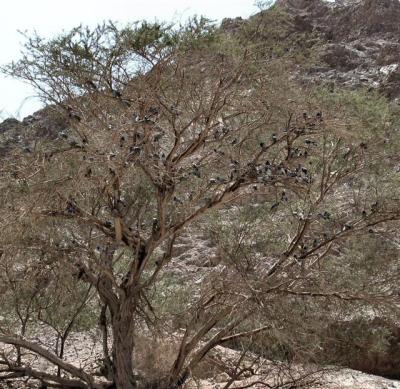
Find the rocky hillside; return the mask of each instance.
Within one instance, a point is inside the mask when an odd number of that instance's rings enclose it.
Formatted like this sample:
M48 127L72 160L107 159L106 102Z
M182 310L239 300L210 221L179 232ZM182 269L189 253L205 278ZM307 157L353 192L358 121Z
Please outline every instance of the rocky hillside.
M287 57L295 62L297 75L305 82L325 83L331 86L338 85L354 88L362 86L378 90L390 98L398 101L400 94L400 2L396 0L343 0L332 3L321 0L278 0L273 7L254 16L250 20L226 19L222 25L229 31L234 32L249 30L254 34L253 39L258 41L265 50L267 58Z

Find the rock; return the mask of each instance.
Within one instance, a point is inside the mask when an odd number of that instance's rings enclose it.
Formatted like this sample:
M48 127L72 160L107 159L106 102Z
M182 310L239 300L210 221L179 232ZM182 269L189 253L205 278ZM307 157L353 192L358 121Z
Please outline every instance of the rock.
M362 60L357 50L349 46L342 44L329 44L325 46L324 50L321 55L321 59L331 67L343 71L347 71L352 70L356 68L361 65Z
M396 64L384 67L386 75L386 78L380 87L380 91L384 94L391 99L395 99L400 97L400 64Z
M0 123L0 134L10 131L14 130L18 130L23 125L17 119L11 118L9 118Z
M362 86L377 89L393 100L400 97L398 73L392 69L400 63L400 0L343 0L332 2L328 2L321 0L278 0L275 5L292 18L291 26L288 30L289 37L296 33L302 40L318 36L320 41L313 46L313 52L318 60L308 65L307 71L302 70L298 71L298 77L307 83L315 83L319 84L333 81L338 85L354 88ZM303 47L309 47L304 42ZM381 70L388 67L385 71Z
M325 357L332 358L329 362L343 365L369 374L373 374L394 379L400 379L400 327L381 318L367 319L358 318L353 320L334 323L329 325L325 338L327 343L323 346Z

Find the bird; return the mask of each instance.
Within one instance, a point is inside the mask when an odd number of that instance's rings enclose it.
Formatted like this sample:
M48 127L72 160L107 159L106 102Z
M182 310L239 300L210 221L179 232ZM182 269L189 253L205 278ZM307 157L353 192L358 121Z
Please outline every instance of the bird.
M331 218L331 214L327 211L322 212L324 213L319 213L318 216L319 216L325 220L330 220Z
M271 208L270 206L270 211L272 211L276 209L278 208L276 207L278 207L280 203L278 202L274 202L276 203L272 204Z
M230 130L230 128L229 127L223 126L221 129L222 132L225 136Z
M346 223L343 227L343 231L347 231L353 229L353 226L350 224Z
M158 116L160 113L160 109L157 107L153 106L151 107L150 107L148 111L148 115L146 116L152 116L150 117Z
M72 276L80 280L84 281L88 279L84 268L82 265L78 264L76 264L76 269L77 270L73 271Z
M77 113L73 112L72 108L70 107L67 108L68 112L68 116L72 119L78 122L80 122L82 119Z
M371 212L374 213L378 210L378 203L376 200L371 206Z
M92 80L86 80L85 84L88 88L93 90L97 90L97 86L95 84Z
M272 134L271 138L273 143L276 143L277 141L277 135L276 134Z
M179 113L179 112L178 108L173 105L171 105L170 108L170 112L174 115L178 115Z
M157 142L162 138L164 134L161 132L157 133L156 133L153 138L153 142Z
M192 174L195 176L199 178L201 178L201 174L199 168L196 164L192 164L192 169L193 167Z
M134 156L136 156L140 155L141 151L142 151L142 147L138 146L131 146L130 149L130 154Z
M251 162L247 165L248 167L247 174L249 178L254 179L256 179L258 176L258 170L256 164L252 162Z
M220 129L218 128L217 127L214 131L213 136L215 140L217 140L220 138L221 132L220 134Z
M159 231L159 223L157 218L153 218L152 225L152 233L155 234Z
M116 90L113 89L112 92L113 97L121 99L120 98L122 97L122 93L120 91Z
M66 209L67 213L72 214L76 214L78 213L78 209L75 200L72 199L67 201Z
M315 141L308 139L306 139L304 140L305 144L310 145L318 146L318 143Z
M230 180L233 180L237 178L239 173L238 169L234 168L230 173Z
M92 169L90 168L88 168L85 173L84 175L87 179L88 178L92 175Z
M183 201L177 197L175 196L174 195L173 200L174 202L178 204L183 204Z

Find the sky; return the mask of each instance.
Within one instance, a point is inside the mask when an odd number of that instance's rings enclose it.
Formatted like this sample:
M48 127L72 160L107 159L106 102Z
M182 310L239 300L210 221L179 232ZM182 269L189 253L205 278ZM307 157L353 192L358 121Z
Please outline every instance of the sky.
M5 0L2 6L2 20L0 24L0 64L3 65L18 58L24 39L18 31L28 32L37 31L41 36L48 37L54 36L75 26L81 24L93 26L105 20L111 20L123 24L138 20L158 21L183 21L194 14L203 15L215 21L220 21L226 17L235 17L240 16L244 18L256 13L258 9L255 4L256 0L108 0ZM34 89L20 81L5 77L0 73L0 119L2 120L8 117L15 117L20 119L32 113L41 107L40 101L36 99Z

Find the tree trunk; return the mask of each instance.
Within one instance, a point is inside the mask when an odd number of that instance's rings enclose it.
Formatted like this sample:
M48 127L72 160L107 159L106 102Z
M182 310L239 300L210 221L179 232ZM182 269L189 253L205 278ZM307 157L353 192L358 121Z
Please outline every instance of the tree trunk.
M112 319L113 341L113 350L112 354L113 358L114 376L114 381L116 389L136 389L138 385L134 376L133 366L134 334L134 323L132 313L134 311L134 307L129 307L128 304L123 304L123 306L116 317Z

